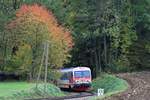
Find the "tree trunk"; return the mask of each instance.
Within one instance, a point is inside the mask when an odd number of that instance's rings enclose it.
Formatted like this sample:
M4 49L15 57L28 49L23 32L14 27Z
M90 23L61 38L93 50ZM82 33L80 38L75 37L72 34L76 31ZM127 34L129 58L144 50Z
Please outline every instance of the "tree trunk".
M31 82L33 80L32 75L31 71L30 73L29 71L29 81Z
M96 68L95 68L96 70L95 74L96 72L96 78L98 74L98 59L96 49L94 52L95 62Z
M107 43L106 38L106 34L105 32L104 39L104 56L105 66L106 68L107 62Z
M100 47L98 50L98 59L99 69L98 69L101 74L102 69L101 62L101 58Z

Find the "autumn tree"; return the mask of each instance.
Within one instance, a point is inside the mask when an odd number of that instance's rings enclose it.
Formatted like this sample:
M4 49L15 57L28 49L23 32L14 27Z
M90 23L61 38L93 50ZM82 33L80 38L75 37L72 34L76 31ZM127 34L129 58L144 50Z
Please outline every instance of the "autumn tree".
M20 51L21 48L27 45L28 46L32 49L30 49L27 50L30 50L30 55L32 55L32 61L31 65L26 66L24 64L24 62L20 63L20 66L17 66L20 68L21 66L25 66L25 67L22 68L27 68L31 69L29 71L30 77L34 77L35 73L37 72L38 66L39 66L43 50L43 46L44 42L49 41L49 46L50 44L49 51L49 64L50 68L58 68L63 66L63 64L67 62L69 57L70 57L69 51L72 47L73 44L71 35L69 30L68 30L62 27L64 26L59 25L56 19L52 13L53 12L49 11L44 7L43 7L36 4L32 5L25 5L21 6L21 8L17 10L15 19L10 22L7 26L7 33L10 34L11 34L10 37L12 39L8 39L9 41L9 46L11 49L11 55L13 59L23 56L19 56L21 52ZM21 57L20 60L22 60Z

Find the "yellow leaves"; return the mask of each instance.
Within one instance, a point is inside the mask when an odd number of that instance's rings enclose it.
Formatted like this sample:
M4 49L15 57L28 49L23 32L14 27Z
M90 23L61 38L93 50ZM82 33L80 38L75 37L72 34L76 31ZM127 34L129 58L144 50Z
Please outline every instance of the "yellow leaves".
M64 62L66 62L69 55L69 51L71 47L72 49L73 43L73 42L71 34L69 30L64 28L63 26L59 25L56 19L52 13L52 12L47 10L45 7L35 4L33 5L22 5L20 9L16 12L16 18L10 22L7 26L7 29L12 33L14 33L15 37L14 41L19 40L18 46L19 50L17 54L16 59L23 59L22 61L27 58L23 58L26 57L25 52L28 52L30 48L32 52L33 50L35 54L37 57L29 58L32 61L39 57L41 51L37 51L40 50L42 49L40 48L43 43L44 42L48 40L51 42L50 47L50 55L49 55L51 59L50 58L52 64L56 66L62 66ZM26 60L27 62L24 62L27 64L28 62L30 60ZM24 44L28 44L26 45L22 45L22 43ZM29 45L30 47L26 46Z
M15 22L13 22L11 23L14 25L10 25L13 26L15 25L13 23L20 21L20 18L22 18L29 22L33 22L33 20L42 23L40 24L44 24L48 27L49 31L49 34L51 34L52 38L55 38L53 39L59 42L64 41L66 42L64 42L67 47L70 48L72 47L73 43L72 39L71 34L68 30L64 28L60 25L58 23L56 19L52 13L51 11L46 11L48 10L44 7L40 6L36 4L32 5L24 5L17 11L16 16L17 17Z

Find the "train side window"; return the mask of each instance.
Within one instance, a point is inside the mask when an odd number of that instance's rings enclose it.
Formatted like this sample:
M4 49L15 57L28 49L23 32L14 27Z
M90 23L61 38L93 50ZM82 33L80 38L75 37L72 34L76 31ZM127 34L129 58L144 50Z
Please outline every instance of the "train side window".
M69 72L68 74L68 78L72 78L73 75L72 72Z
M68 80L68 76L67 73L64 73L61 77L60 79L63 80Z
M63 73L63 74L60 79L63 80L70 80L68 79L72 78L73 75L72 72L67 72L69 73Z

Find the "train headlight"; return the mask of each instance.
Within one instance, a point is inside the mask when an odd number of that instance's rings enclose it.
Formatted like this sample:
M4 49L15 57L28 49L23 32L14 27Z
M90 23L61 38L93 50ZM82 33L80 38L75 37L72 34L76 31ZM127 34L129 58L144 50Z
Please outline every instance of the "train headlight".
M78 80L74 81L77 83L80 83L80 81Z
M89 80L85 81L88 83L91 83L91 81Z
M76 80L77 85L78 84L83 83L83 81L81 80Z

